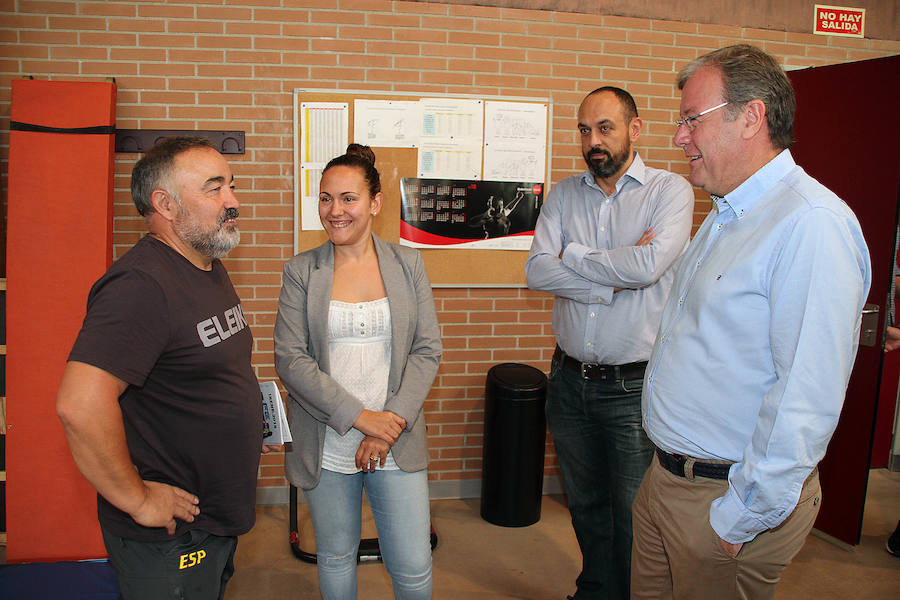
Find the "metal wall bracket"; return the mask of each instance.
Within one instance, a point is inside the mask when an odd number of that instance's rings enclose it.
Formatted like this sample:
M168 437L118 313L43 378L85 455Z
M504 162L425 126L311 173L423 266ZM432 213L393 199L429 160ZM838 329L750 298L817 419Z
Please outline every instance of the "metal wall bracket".
M142 129L117 129L115 135L115 152L132 153L146 152L159 140L167 137L182 136L195 136L204 137L211 140L221 154L245 154L245 131L184 130Z

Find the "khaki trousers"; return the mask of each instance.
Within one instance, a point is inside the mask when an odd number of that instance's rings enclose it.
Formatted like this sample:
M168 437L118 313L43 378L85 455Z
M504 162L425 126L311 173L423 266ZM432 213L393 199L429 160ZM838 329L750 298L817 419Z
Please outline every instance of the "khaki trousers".
M772 599L781 573L800 549L813 525L820 506L821 494L817 468L813 471L803 486L798 504L789 517L776 528L762 532L744 545L736 557L729 556L721 546L718 536L709 523L709 508L713 500L725 494L728 481L699 477L689 480L666 471L655 457L642 483L633 506L633 540L631 586L632 599L661 600L745 600Z

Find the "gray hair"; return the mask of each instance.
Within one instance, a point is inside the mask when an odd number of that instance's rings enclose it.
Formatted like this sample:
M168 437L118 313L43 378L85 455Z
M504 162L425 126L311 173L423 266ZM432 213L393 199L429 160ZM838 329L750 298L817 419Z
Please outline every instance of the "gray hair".
M151 199L153 191L169 184L168 180L172 174L175 158L183 152L196 148L209 148L216 149L210 140L201 137L179 136L164 139L158 142L136 163L131 175L131 192L133 201L140 215L146 216L154 212ZM174 195L176 191L170 190Z
M726 109L730 119L736 118L742 106L754 99L762 100L766 107L766 116L770 141L778 149L790 148L794 141L793 127L796 102L793 88L784 71L771 55L754 46L742 44L725 47L697 58L682 69L678 75L677 84L679 90L683 89L689 79L702 67L712 67L718 69L722 76L724 91L724 100L730 104Z

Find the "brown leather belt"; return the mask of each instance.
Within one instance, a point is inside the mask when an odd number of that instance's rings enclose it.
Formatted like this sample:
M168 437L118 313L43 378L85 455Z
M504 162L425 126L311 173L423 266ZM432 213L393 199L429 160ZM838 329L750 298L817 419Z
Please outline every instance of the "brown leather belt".
M566 354L557 346L553 356L566 368L578 372L584 380L611 381L626 379L643 379L647 364L647 361L630 363L619 365L606 365L591 363L583 363Z

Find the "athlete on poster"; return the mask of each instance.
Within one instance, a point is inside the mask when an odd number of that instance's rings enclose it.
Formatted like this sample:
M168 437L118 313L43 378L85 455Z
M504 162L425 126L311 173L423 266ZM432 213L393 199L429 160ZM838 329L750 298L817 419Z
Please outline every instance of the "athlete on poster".
M401 184L401 221L400 244L422 248L466 248L528 250L543 200L543 183L404 178Z

